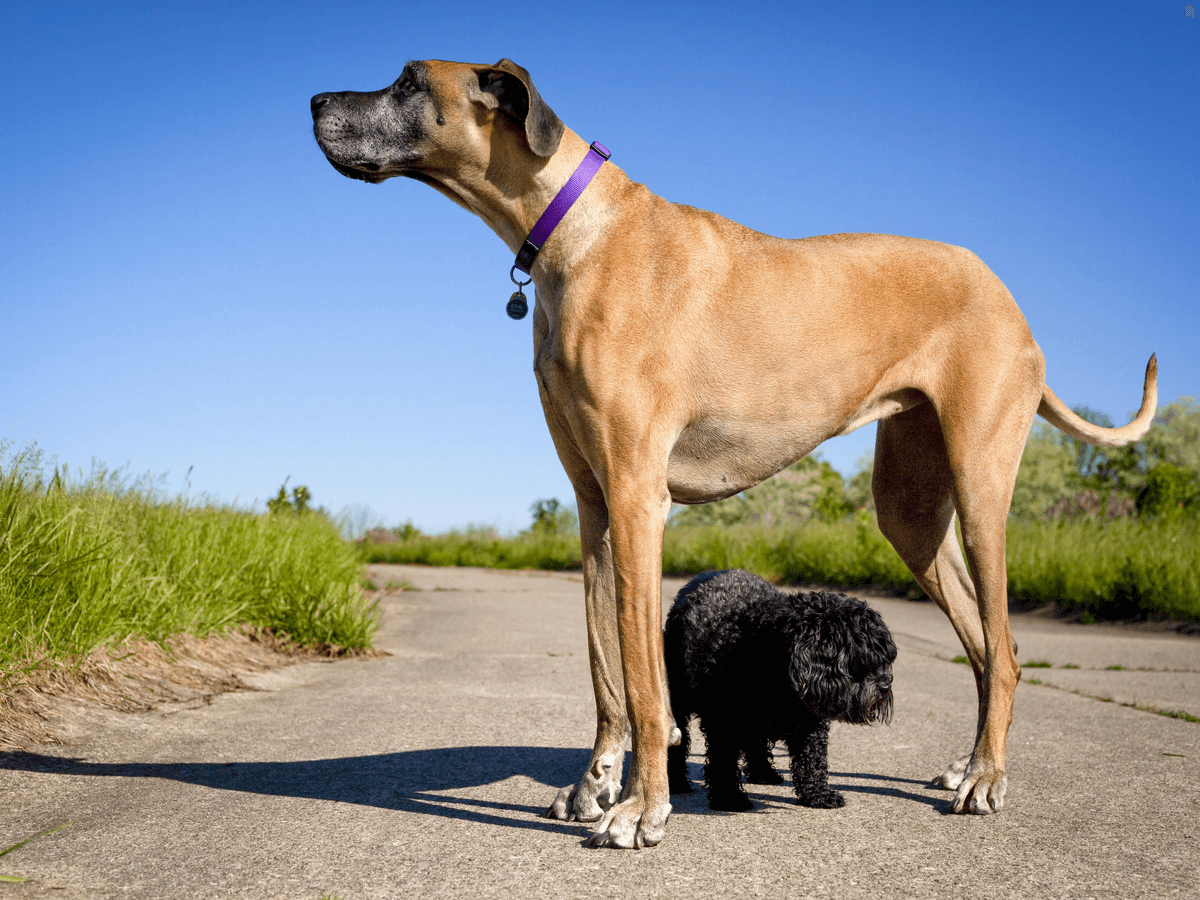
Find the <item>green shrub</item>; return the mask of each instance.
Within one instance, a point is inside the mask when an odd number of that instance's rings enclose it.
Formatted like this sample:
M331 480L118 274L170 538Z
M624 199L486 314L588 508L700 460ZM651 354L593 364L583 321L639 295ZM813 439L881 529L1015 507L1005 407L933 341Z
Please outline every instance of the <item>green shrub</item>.
M1092 619L1158 616L1200 621L1200 523L1197 519L1079 520L1009 521L1007 547L1010 601L1021 607L1056 603ZM853 519L824 523L814 518L802 525L695 524L695 516L672 520L664 532L663 572L683 576L713 569L743 568L778 583L834 585L849 588L871 586L904 591L917 589L915 580L878 529L873 516L862 509ZM393 543L360 545L360 558L365 561L508 568L571 569L580 567L579 537L565 527L550 527L549 523L563 511L544 500L533 506L534 526L513 538L500 538L494 531L477 528L429 537L410 527Z
M1139 511L1142 515L1154 517L1166 521L1177 521L1186 517L1195 516L1200 510L1200 479L1195 472L1173 463L1165 462L1153 467L1147 474L1145 487L1139 498Z

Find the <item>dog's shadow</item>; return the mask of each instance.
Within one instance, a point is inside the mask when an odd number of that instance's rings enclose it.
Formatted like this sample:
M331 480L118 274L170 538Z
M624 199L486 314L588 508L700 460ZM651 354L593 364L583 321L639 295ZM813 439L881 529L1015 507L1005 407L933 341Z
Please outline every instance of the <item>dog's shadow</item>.
M845 794L861 794L891 797L924 804L945 815L950 815L954 794L935 787L930 781L926 781L869 773L840 773L830 772L830 787ZM942 796L920 794L889 785L914 785L937 792ZM852 779L876 783L870 784L835 783L832 779Z
M281 762L145 763L105 763L24 751L0 752L0 770L53 773L76 777L151 778L166 779L220 790L354 804L514 828L578 833L580 825L541 817L546 808L448 793L494 784L515 776L524 776L545 786L544 799L548 803L560 786L572 783L589 762L590 752L585 749L507 746L495 747L473 746L419 750L364 756ZM830 782L841 792L883 795L916 801L949 813L949 802L894 787ZM672 796L677 814L709 814L703 785L693 780L693 793ZM927 785L923 782L866 773L830 773L831 778ZM763 793L750 787L759 810L795 804L790 796Z
M544 801L548 805L559 787L574 782L590 761L589 750L540 747L471 747L418 750L365 756L282 762L150 763L102 763L23 751L0 752L0 770L59 773L70 776L167 779L216 789L264 795L333 801L518 828L578 832L579 825L541 818L545 808L446 793L498 783L514 776L526 776L546 786Z
M944 815L951 815L954 794L934 786L932 782L864 772L831 772L829 774L829 788L848 795L857 794L895 798L923 804ZM791 789L791 779L786 769L777 769L782 779L782 785L773 793L766 792L761 786L747 783L743 785L749 798L755 803L754 813L797 805ZM688 772L692 793L672 794L672 802L678 812L704 813L709 810L702 776L703 765L689 759ZM917 793L904 789L899 785L912 785L935 792L941 796ZM842 779L871 782L867 784L851 783Z

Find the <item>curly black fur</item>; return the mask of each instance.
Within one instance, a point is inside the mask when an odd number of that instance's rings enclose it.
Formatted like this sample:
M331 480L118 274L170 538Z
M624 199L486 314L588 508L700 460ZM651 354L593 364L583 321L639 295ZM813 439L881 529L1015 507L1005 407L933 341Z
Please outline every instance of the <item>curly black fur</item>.
M834 592L787 594L749 573L736 570L699 575L680 591L666 621L664 639L672 712L683 737L680 745L669 749L668 769L672 793L691 791L685 768L689 747L688 720L697 714L707 745L705 780L712 809L741 811L753 807L739 779L738 760L744 756L747 782L778 785L781 781L770 760L771 743L782 739L790 752L793 786L800 805L830 809L844 805L844 796L828 787L827 745L831 719L860 724L889 721L892 712L891 667L897 652L889 630L877 613L862 601Z

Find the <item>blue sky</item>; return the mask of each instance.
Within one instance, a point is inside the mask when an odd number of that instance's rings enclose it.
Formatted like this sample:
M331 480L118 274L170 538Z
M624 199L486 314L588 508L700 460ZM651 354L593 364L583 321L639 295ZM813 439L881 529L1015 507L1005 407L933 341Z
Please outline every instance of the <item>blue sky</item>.
M270 496L287 476L329 509L369 505L380 521L438 531L471 523L523 528L536 498L574 499L547 435L532 374L531 323L507 320L509 251L481 222L425 186L400 179L373 187L338 176L311 138L308 97L325 90L374 90L392 82L408 58L520 62L559 116L586 139L603 141L627 175L669 199L714 210L761 231L788 236L867 230L936 239L973 249L1012 290L1047 358L1049 384L1070 404L1086 404L1122 420L1138 403L1144 363L1157 350L1162 402L1200 392L1200 25L1181 3L634 4L490 3L347 3L26 3L7 8L0 26L0 81L5 91L0 234L0 437L16 449L30 442L85 473L94 459L135 474L165 474L165 487L247 505ZM872 428L824 445L823 456L848 475L873 443Z

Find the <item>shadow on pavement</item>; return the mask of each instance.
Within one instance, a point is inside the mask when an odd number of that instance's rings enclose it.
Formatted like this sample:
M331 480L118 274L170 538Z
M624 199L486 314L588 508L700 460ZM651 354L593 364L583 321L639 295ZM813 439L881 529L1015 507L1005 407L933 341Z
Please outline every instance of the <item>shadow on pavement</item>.
M857 793L891 797L907 800L927 805L944 814L950 816L954 793L940 789L935 789L930 782L868 773L840 773L830 772L830 787L844 793ZM834 778L854 779L872 782L889 782L914 785L927 790L935 790L942 796L931 796L881 784L877 785L868 785L841 783L833 783Z
M954 793L935 788L930 782L864 772L831 772L829 774L829 787L845 794L861 794L891 797L923 804L944 815L951 815ZM672 794L672 800L677 812L708 812L703 775L702 757L693 754L688 761L688 775L692 788L692 793ZM789 794L783 795L763 792L750 783L746 785L748 796L755 802L757 811L778 807L795 806L795 798L790 792L791 779L785 768L780 773ZM932 796L888 785L889 781L897 785L911 785L933 792ZM879 783L875 784L859 784L835 781L836 778Z
M515 776L525 776L548 786L545 797L547 805L558 787L574 782L590 761L590 750L509 746L442 748L353 757L284 762L171 763L102 763L23 751L0 753L0 769L79 776L164 779L222 790L362 805L512 827L577 832L579 826L540 818L544 808L459 796L448 796L444 792L493 784Z

